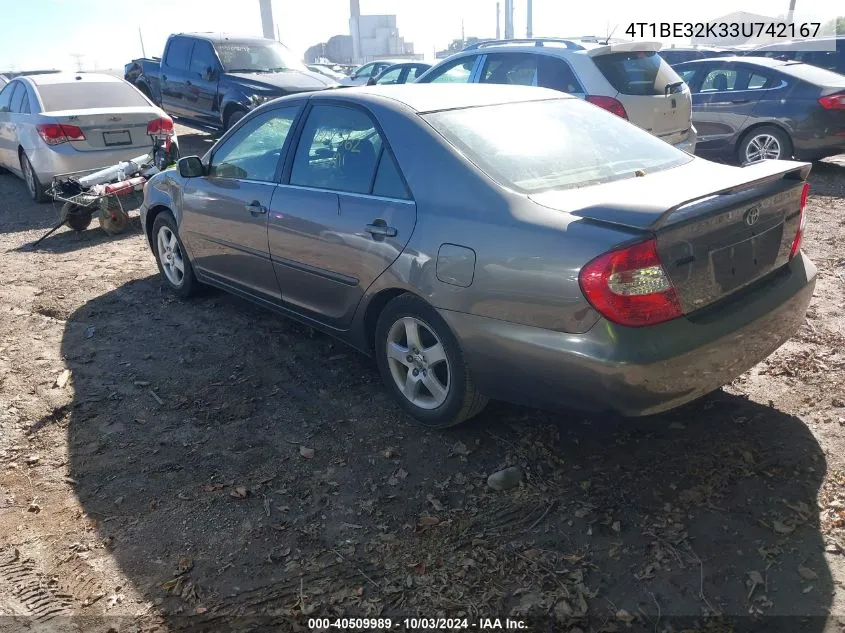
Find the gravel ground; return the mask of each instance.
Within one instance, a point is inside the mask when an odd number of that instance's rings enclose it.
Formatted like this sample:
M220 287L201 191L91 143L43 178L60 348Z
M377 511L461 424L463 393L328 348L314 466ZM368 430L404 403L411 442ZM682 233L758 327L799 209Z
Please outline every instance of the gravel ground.
M845 160L844 156L813 165L806 250L821 272L806 324L792 341L720 392L668 414L632 421L493 404L471 424L440 434L415 427L387 397L371 361L320 334L217 291L185 302L166 293L135 216L125 233L111 238L95 225L80 234L62 228L34 251L24 248L57 221L57 207L29 203L21 180L0 174L0 582L0 615L0 630L32 630L130 631L309 630L307 616L430 617L522 619L535 631L741 630L840 631L845 624L845 456ZM486 485L488 474L509 466L520 467L524 480L513 490L498 493ZM183 151L201 153L211 139L183 128Z

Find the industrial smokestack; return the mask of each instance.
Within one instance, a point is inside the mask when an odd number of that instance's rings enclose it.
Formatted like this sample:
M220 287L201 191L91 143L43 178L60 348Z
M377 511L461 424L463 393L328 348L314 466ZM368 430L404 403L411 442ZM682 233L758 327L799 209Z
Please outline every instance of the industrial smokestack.
M505 0L505 12L504 19L505 23L504 28L504 35L505 39L514 39L513 24L513 0Z
M533 13L532 0L527 0L527 21L526 34L527 38L533 38Z
M275 35L274 26L274 22L272 12L271 0L259 0L262 24L263 37L269 39L274 39Z
M350 34L352 38L353 50L353 63L359 63L361 58L360 33L360 11L359 0L350 0Z
M500 2L496 1L496 40L501 39L500 24Z

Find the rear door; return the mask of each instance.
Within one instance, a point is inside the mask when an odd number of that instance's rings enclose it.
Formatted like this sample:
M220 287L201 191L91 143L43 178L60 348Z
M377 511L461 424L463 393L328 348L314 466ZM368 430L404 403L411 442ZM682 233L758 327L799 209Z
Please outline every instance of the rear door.
M694 90L694 108L693 121L698 133L698 143L697 148L703 152L732 152L739 136L745 128L746 122L768 90L776 87L778 80L773 76L756 67L736 62L722 62L714 61L709 64L704 72L700 72Z
M193 47L190 65L185 83L184 94L186 104L191 110L196 118L212 124L218 123L220 119L218 96L218 82L222 71L222 67L215 51L210 42L203 40L196 40Z
M160 80L163 110L177 116L196 116L186 101L187 83L191 57L194 40L186 37L178 36L171 38L160 66Z
M537 64L538 56L530 53L520 53L490 53L485 55L482 67L477 80L480 83L504 84L536 86L538 79Z
M180 234L190 252L198 270L219 282L259 297L278 300L281 295L270 259L267 236L268 213L276 187L281 159L287 149L291 129L302 106L288 105L265 111L245 122L223 141L211 156L207 176L188 179L182 189L182 216Z
M409 239L416 221L416 207L408 192L392 153L372 117L362 109L338 104L313 105L307 116L290 169L289 183L280 185L273 199L269 225L270 251L284 300L292 309L334 327L343 328L349 325L363 294L376 278L396 260Z
M0 92L0 165L19 171L19 166L14 163L16 143L14 128L11 118L11 105L13 94L20 83L19 81L12 81L4 86Z
M657 51L658 46L645 43L603 46L587 52L597 68L617 94L608 94L622 103L631 122L672 144L685 140L689 133L692 110L692 98L681 79Z

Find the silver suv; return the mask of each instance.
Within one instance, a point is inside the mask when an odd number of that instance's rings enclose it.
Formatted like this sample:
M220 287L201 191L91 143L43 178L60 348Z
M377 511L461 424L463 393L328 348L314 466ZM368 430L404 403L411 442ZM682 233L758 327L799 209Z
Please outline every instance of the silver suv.
M663 46L657 42L625 42L606 44L559 38L496 40L478 42L451 56L421 75L416 83L489 83L530 85L550 88L575 95L617 114L680 149L693 154L695 148L696 132L691 121L691 96L688 87L657 52Z

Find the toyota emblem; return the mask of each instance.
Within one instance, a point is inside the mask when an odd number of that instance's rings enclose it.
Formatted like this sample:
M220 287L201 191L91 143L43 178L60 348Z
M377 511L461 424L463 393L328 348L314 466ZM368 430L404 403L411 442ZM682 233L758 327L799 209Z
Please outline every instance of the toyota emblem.
M759 207L755 206L747 210L745 214L745 222L748 226L752 226L757 223L759 219L760 213Z

